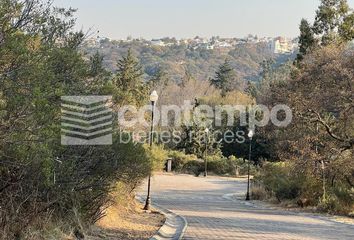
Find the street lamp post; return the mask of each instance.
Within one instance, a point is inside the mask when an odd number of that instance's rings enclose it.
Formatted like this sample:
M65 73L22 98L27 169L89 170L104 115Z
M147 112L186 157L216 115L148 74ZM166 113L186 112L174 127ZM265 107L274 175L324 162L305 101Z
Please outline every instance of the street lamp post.
M207 127L205 130L205 144L204 159L204 166L205 164L204 168L205 166L204 173L204 177L207 177L207 152L208 140L208 136L209 130Z
M254 134L254 131L253 130L249 130L248 134L249 140L250 138L249 147L249 151L248 168L248 177L247 188L246 201L249 201L250 199L250 166L251 158L252 142L252 138Z
M155 105L158 99L158 95L156 91L153 91L150 96L150 100L152 108L151 121L151 127L149 141L150 149L151 149L153 141L154 122L154 117ZM144 210L148 210L150 209L151 199L150 195L151 183L151 174L150 172L148 179L148 191L146 200L144 208Z

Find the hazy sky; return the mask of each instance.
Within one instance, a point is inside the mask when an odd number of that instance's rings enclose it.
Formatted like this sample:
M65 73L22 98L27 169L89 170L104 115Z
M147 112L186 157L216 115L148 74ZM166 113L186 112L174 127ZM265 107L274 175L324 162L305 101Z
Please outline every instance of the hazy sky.
M188 38L197 36L206 37L216 36L227 37L243 37L250 33L260 36L280 36L293 37L298 35L298 26L302 17L312 21L320 0L55 0L55 6L77 8L77 28L86 30L90 28L101 31L99 35L116 39L125 38L129 35L133 37L143 37L148 39L165 37ZM348 0L350 6L354 8L354 0Z

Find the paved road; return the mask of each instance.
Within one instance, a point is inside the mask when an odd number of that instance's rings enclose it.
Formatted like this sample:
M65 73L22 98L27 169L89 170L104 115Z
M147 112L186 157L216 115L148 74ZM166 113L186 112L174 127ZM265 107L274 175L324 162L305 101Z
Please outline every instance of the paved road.
M153 177L152 182L152 201L186 218L188 226L183 239L201 239L205 240L226 239L232 240L241 239L284 240L291 239L304 240L347 239L354 240L354 226L335 222L323 217L312 216L308 214L298 214L291 212L261 208L256 208L251 205L247 205L244 201L232 201L225 198L224 195L230 193L240 193L244 192L246 188L245 181L213 177L203 178L199 178L187 175L167 175L161 174ZM144 196L146 193L142 189L139 195Z

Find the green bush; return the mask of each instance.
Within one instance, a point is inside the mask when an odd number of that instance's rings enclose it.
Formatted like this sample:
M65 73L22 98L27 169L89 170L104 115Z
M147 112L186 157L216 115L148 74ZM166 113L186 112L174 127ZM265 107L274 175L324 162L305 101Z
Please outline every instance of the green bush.
M204 173L204 163L200 161L194 160L187 162L183 167L181 171L184 173L191 174L193 174L198 177L203 171Z
M181 171L183 167L187 162L192 161L197 159L198 158L194 155L190 155L183 153L185 152L177 151L171 151L168 153L168 157L172 159L172 170L175 171Z
M317 206L318 210L322 211L327 212L333 213L338 212L339 209L341 208L339 204L337 196L330 194L331 195L327 195L325 198L321 198Z
M266 191L273 195L280 201L287 199L295 199L300 196L302 187L304 183L302 179L298 177L294 176L294 174L291 170L292 168L290 164L283 162L278 163L265 163L259 174L255 177L255 181L261 182L264 186Z
M248 161L244 161L243 159L238 159L232 155L228 158L224 157L220 155L212 155L207 157L207 168L208 172L213 173L217 175L225 175L236 176L236 170L237 168L240 175L246 175L248 168ZM169 157L172 158L172 169L176 171L180 171L186 173L192 173L196 175L200 175L200 172L204 172L204 168L205 168L203 159L197 160L195 155L187 155L181 152L176 151L172 151L169 153ZM253 174L257 173L257 168L251 162L250 169L250 173Z
M165 166L166 159L168 158L168 153L164 148L162 145L155 145L155 144L150 147L148 144L145 144L144 147L147 154L149 160L150 160L152 168L152 170L163 170Z
M346 187L341 186L337 186L332 189L333 193L338 199L342 205L350 207L351 206L354 204L354 188L350 188L350 189Z

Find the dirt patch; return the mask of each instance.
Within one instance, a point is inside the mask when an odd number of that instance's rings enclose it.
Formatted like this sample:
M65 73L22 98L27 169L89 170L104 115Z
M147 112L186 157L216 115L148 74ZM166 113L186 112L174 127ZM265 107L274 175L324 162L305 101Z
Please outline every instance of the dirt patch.
M163 224L165 220L165 217L157 211L145 212L143 209L142 211L143 205L137 202L133 205L128 208L114 205L107 209L106 216L97 223L92 229L90 235L87 239L94 240L139 240L148 239L154 235Z

